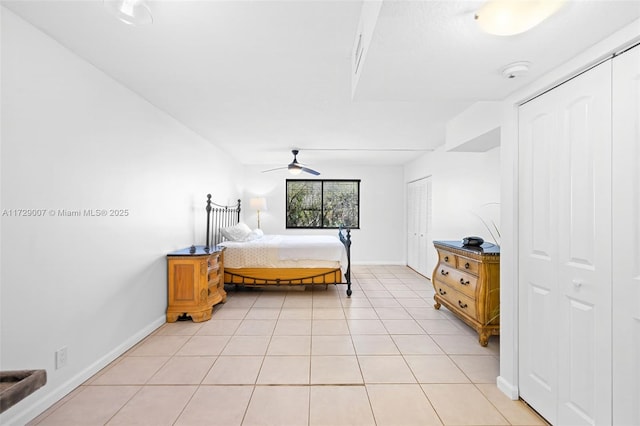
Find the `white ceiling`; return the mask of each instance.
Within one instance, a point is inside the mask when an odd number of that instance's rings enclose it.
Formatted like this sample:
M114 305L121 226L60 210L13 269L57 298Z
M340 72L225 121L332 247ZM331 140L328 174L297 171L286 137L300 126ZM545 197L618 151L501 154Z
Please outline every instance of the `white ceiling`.
M290 149L300 147L299 161L311 165L329 160L370 164L402 164L444 143L445 122L479 100L499 100L640 17L640 0L612 1L571 0L558 14L526 34L510 37L491 36L480 32L472 18L481 1L383 1L355 95L351 96L351 58L363 1L263 0L251 1L177 0L149 1L154 19L153 25L134 27L121 23L106 11L101 0L68 1L52 0L1 1L3 5L141 96L246 164L283 165L291 161ZM527 76L510 80L501 77L502 67L517 60L533 63Z

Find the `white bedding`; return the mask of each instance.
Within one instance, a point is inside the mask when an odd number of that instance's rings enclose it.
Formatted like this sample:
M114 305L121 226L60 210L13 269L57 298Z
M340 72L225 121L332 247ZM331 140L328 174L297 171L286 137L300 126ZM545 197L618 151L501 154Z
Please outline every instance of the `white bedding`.
M266 235L261 238L249 241L239 242L226 241L219 244L226 247L224 254L224 266L230 268L341 268L344 274L348 264L346 250L344 246L337 236L321 235Z

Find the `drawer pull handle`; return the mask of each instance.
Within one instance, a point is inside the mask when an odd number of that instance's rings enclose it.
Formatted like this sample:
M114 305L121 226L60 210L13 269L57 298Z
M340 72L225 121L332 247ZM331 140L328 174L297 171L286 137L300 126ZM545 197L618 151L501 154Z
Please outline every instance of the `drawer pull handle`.
M466 268L464 269L468 269L470 268L470 264L468 263L469 262L465 263L464 267Z
M439 290L440 295L446 295L447 292L442 290L441 288L437 289Z
M446 276L450 273L448 271L444 271L442 268L441 273L441 275Z
M445 256L444 259L445 262L448 262L449 261L449 257L447 256Z
M464 309L467 308L468 305L465 303L463 304L459 299L458 303L459 307Z
M461 278L460 280L460 284L465 285L469 285L470 283L470 281L466 280L468 281L464 281L464 278Z

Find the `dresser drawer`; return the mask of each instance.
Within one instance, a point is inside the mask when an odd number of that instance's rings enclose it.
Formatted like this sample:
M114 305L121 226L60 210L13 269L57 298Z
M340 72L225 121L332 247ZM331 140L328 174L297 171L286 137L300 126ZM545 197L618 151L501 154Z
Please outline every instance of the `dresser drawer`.
M440 264L437 271L435 280L442 281L451 287L461 292L471 298L475 298L478 279L477 276L471 275L450 267Z
M435 290L436 294L442 297L444 297L449 294L453 292L455 292L455 290L450 287L445 283L439 280L438 280L433 283L434 285Z
M457 291L451 289L451 287L445 286L439 286L438 294L444 299L456 308L457 312L460 312L473 319L477 318L476 304L475 300Z
M457 256L454 254L446 252L440 252L439 255L439 260L441 264L449 265L454 268L456 267L457 260Z
M479 262L469 259L462 257L457 257L457 269L477 275L479 270Z

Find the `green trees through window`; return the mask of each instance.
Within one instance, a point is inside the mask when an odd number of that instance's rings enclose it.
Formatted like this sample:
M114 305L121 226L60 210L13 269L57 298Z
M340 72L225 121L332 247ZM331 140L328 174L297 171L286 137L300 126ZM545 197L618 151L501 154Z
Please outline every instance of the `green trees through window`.
M286 179L286 228L336 228L340 227L359 228L359 188L360 180L306 180Z

